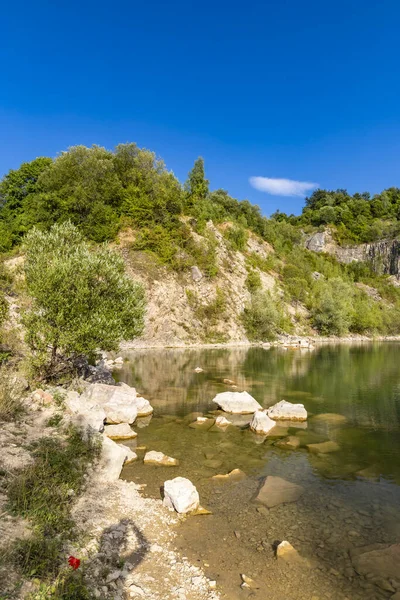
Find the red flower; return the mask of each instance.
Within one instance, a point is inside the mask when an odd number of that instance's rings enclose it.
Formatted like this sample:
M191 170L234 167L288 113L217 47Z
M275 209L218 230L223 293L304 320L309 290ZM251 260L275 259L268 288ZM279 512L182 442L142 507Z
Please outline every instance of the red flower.
M72 556L69 556L68 561L69 565L75 570L79 568L81 560Z

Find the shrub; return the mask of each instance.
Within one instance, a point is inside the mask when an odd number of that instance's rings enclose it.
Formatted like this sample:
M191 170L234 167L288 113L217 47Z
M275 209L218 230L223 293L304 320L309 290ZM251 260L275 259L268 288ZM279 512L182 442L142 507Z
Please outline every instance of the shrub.
M120 340L135 337L143 330L144 292L142 286L132 281L125 273L123 259L105 245L94 251L70 222L59 225L54 225L48 233L34 229L27 235L25 272L28 291L32 299L32 306L23 319L27 330L26 339L32 351L33 364L47 376L55 375L60 367L69 368L76 357L80 355L93 356L97 349L111 350L117 348Z
M285 314L281 301L277 299L269 292L256 292L252 297L250 303L246 306L242 315L242 320L245 327L248 338L254 341L261 341L274 339L279 332L286 331L290 331L291 327L290 323Z
M333 278L332 280L315 282L313 304L311 308L311 313L313 325L319 332L325 335L342 335L349 331L352 320L352 299L354 292L353 286L339 278Z
M250 293L253 293L260 289L262 286L261 278L259 272L254 270L250 270L248 273L245 283L246 286Z
M234 225L235 226L229 227L225 230L225 236L229 241L234 249L238 251L243 251L246 246L248 238L248 234L246 230L242 227Z

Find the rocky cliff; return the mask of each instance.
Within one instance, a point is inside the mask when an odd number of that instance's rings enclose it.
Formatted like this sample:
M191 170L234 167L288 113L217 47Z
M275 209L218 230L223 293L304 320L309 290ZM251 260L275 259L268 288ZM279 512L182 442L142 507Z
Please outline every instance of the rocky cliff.
M121 250L126 262L128 270L134 279L141 281L145 287L147 299L147 308L145 330L141 338L128 345L139 347L173 347L191 344L216 343L222 342L243 343L248 342L240 317L246 304L250 299L250 293L245 285L249 270L245 259L255 255L264 260L273 250L269 244L254 235L250 234L243 252L235 251L222 233L229 224L216 227L211 221L207 225L208 233L212 233L216 240L216 264L218 272L215 277L209 278L196 266L177 273L166 266L159 265L149 254L131 251L131 240L121 237ZM253 267L260 275L263 290L275 289L279 293L276 276ZM193 232L200 244L203 237Z
M306 246L309 250L317 252L325 252L333 255L342 263L347 264L354 262L366 262L370 264L375 272L379 274L386 274L394 276L398 281L400 278L400 240L380 240L376 242L363 244L352 246L339 246L333 238L332 233L328 230L315 233L306 239Z

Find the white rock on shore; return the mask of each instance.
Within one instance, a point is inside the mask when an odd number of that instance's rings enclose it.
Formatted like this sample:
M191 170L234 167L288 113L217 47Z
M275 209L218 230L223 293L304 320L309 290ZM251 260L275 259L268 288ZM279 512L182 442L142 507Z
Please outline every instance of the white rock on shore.
M282 420L303 421L307 420L307 412L303 404L293 404L284 400L267 409L267 413L270 418L274 420Z
M93 401L89 400L83 401L77 392L69 391L65 398L65 405L68 413L70 413L72 422L78 427L84 429L90 428L89 429L96 432L102 432L104 429L104 423L106 419L106 414L103 408Z
M250 429L256 433L266 435L276 426L276 422L269 417L265 411L258 410L254 414L252 419L250 423Z
M236 392L228 391L217 394L213 400L220 408L226 412L236 414L244 414L253 413L258 410L262 409L261 405L247 392Z
M145 399L137 396L136 389L130 387L125 384L120 386L113 386L99 383L95 383L88 386L82 395L82 400L93 402L101 406L106 414L106 422L112 424L125 423L132 424L136 420L137 416L145 416L151 414L153 410L149 402Z
M181 477L176 477L175 479L167 480L164 484L164 496L163 505L181 514L189 513L197 509L199 506L200 499L196 488L189 479Z
M117 444L105 435L103 435L100 462L100 468L103 481L115 481L119 479L123 466L128 456L125 447Z

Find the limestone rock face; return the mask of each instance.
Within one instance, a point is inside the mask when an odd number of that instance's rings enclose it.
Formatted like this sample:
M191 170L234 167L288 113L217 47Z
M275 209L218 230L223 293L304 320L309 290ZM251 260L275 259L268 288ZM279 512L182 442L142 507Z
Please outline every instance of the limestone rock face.
M276 422L269 417L265 411L258 410L254 414L252 419L250 423L250 429L258 434L262 434L266 435L276 426Z
M164 496L163 505L169 508L176 510L176 512L183 514L194 511L199 508L199 495L196 488L189 479L181 477L176 477L175 479L167 480L164 484Z
M279 477L273 476L268 476L260 489L256 499L258 501L270 508L284 503L288 503L297 501L304 491L303 487L297 484L285 480Z
M234 392L228 391L217 394L213 400L220 408L226 412L236 414L243 414L254 413L254 412L262 409L261 405L247 392Z
M178 466L180 462L176 459L166 455L161 452L154 451L150 451L145 454L144 459L144 463L147 464L157 465L164 466Z
M80 428L87 429L97 432L102 432L104 429L104 423L106 419L106 414L104 410L100 405L93 401L82 399L77 392L69 391L66 396L65 401L66 410L72 415L72 420L75 425Z
M106 425L104 429L105 435L111 439L115 440L130 439L137 437L137 433L131 429L128 423L121 423L114 425Z
M307 420L307 412L303 404L293 404L284 400L267 409L267 413L270 418L274 420L282 420L303 421Z
M354 568L358 574L362 575L373 574L374 577L378 577L385 580L394 579L398 580L400 569L400 544L376 544L359 548L353 549L350 554Z

